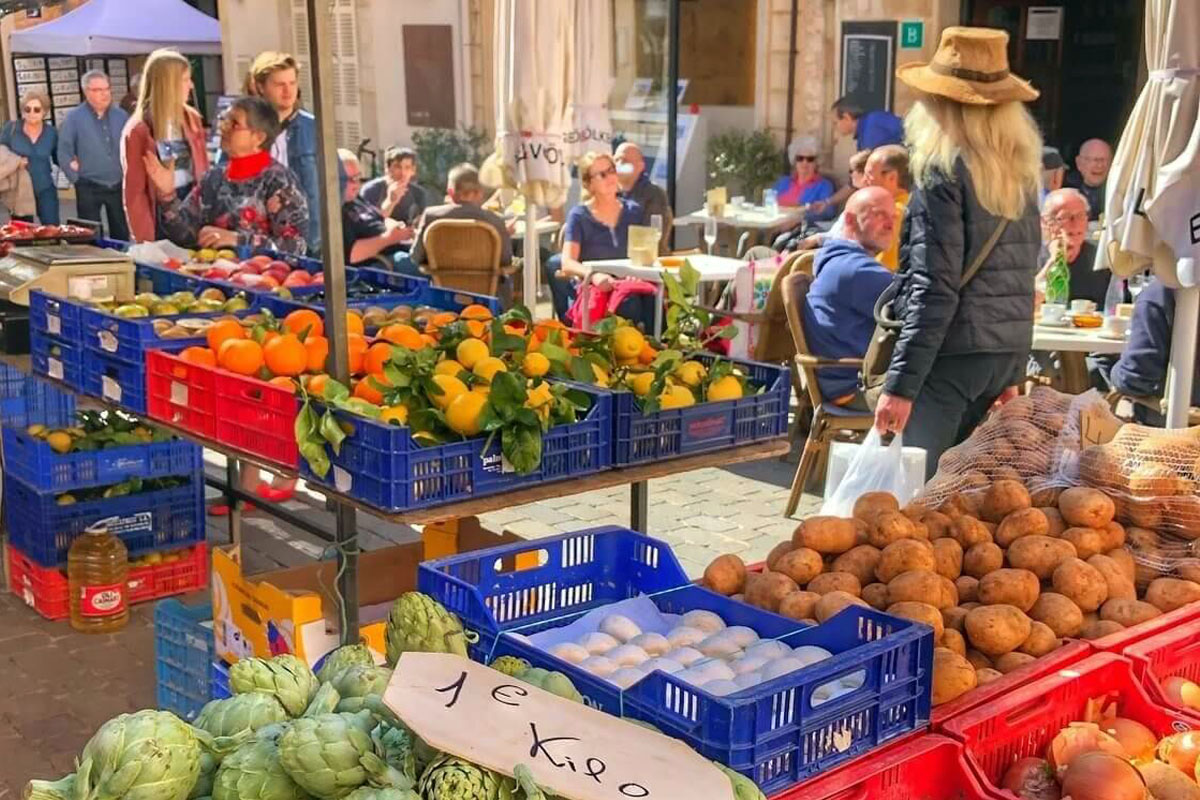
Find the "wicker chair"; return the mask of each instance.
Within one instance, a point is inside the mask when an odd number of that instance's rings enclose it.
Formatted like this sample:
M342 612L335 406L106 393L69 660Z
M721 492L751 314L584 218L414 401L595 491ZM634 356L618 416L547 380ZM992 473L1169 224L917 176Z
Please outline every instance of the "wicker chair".
M430 224L424 233L424 247L427 260L426 269L434 285L493 296L497 295L501 276L510 275L521 268L517 267L502 268L500 264L501 240L497 231L487 222L469 219L439 219Z
M818 369L834 367L847 367L862 368L862 358L829 359L814 356L808 347L802 321L802 309L813 279L812 275L794 269L782 282L782 299L796 352L794 362L803 375L809 400L813 409L813 418L802 456L797 468L785 513L789 517L794 514L811 473L819 463L823 469L827 460L830 443L840 437L857 439L874 425L874 415L840 407L826 401L821 397L816 378Z

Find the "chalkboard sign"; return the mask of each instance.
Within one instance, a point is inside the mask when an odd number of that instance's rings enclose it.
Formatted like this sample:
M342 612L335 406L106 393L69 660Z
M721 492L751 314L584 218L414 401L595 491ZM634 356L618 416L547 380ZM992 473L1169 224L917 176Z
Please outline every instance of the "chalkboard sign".
M850 97L865 106L865 110L892 109L897 31L897 22L846 22L842 24L841 45L841 86L840 95Z

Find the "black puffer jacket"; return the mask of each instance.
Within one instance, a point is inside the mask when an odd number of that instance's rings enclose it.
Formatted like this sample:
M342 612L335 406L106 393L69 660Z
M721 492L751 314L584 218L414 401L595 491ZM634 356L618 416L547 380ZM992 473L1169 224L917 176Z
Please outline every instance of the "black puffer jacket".
M912 400L917 396L937 356L979 353L1028 353L1031 347L1034 306L1034 284L1041 241L1040 221L1033 197L1021 217L1011 221L980 270L960 293L959 286L964 274L1002 219L983 210L962 160L957 161L953 179L938 172L912 194L902 229L894 318L903 322L885 383L885 392Z

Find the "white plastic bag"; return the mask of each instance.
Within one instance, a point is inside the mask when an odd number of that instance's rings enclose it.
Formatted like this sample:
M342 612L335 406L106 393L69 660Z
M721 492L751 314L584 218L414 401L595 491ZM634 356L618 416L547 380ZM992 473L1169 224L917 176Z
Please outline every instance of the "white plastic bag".
M889 444L884 445L877 430L872 428L850 462L844 476L832 493L828 494L819 512L821 516L851 517L855 502L862 494L875 491L887 491L896 496L901 505L906 504L920 487L923 477L923 472L913 487L912 482L906 479L902 438L898 433Z
M190 257L188 250L178 246L168 240L133 244L128 250L128 254L135 262L157 266L164 266L168 260L188 261Z

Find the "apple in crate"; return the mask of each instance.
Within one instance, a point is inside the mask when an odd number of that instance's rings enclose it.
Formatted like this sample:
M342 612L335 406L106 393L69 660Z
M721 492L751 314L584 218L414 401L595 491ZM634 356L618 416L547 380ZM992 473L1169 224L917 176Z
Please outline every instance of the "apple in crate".
M310 281L309 285L323 285L324 281L324 275L323 271L310 275Z
M291 288L309 286L312 282L311 277L307 271L302 269L298 269L289 273L282 282L283 286Z

